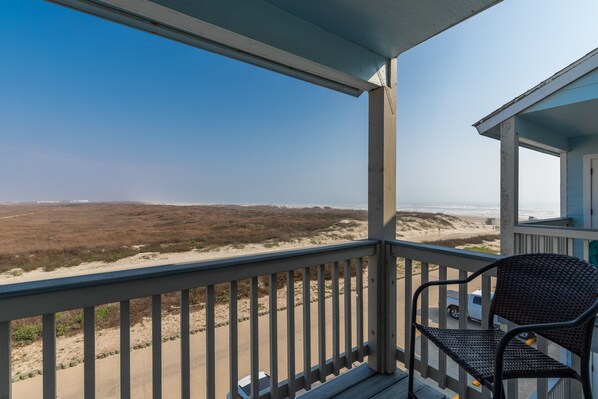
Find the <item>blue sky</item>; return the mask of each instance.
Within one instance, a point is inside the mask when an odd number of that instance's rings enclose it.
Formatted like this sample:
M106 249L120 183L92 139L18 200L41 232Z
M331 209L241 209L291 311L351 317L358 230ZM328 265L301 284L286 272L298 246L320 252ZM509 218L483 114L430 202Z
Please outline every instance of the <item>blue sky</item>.
M61 199L128 200L186 203L238 203L360 205L367 202L367 94L354 98L38 0L1 0L0 11L0 201L27 201ZM508 0L401 55L398 61L398 205L422 203L499 203L499 142L478 136L471 124L589 51L598 45L598 3L594 0L559 1ZM558 159L521 150L521 206L558 202Z

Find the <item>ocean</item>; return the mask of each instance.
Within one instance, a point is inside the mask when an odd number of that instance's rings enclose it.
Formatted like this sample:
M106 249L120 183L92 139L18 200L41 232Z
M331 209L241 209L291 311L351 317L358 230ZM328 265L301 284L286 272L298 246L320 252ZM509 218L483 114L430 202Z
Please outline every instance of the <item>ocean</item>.
M443 213L458 216L498 217L500 216L500 209L499 205L472 205L474 204L456 205L439 204L437 205L432 204L428 205L414 205L400 206L397 210L404 211L410 211L436 213ZM539 219L547 219L560 217L560 211L557 206L551 205L537 205L533 206L522 206L519 210L519 219L526 220L532 217Z
M423 204L409 204L401 205L396 209L399 211L422 212L433 213L442 213L457 216L494 217L498 218L500 215L500 206L496 204ZM543 219L556 218L560 217L560 212L558 204L526 204L520 207L519 216L520 220L527 220L531 217L538 219ZM353 203L305 204L296 203L278 204L275 203L269 204L245 203L235 204L244 206L263 205L281 206L294 208L309 207L328 207L344 209L354 209L367 210L367 204L361 203ZM155 204L184 206L187 205L225 205L227 204L205 203L153 203Z

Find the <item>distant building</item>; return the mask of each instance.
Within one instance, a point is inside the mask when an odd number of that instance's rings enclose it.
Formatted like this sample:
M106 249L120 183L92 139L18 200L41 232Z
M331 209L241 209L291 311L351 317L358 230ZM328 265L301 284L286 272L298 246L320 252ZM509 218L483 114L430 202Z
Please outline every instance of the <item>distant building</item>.
M493 226L496 225L496 218L487 218L485 222L486 226L487 225Z

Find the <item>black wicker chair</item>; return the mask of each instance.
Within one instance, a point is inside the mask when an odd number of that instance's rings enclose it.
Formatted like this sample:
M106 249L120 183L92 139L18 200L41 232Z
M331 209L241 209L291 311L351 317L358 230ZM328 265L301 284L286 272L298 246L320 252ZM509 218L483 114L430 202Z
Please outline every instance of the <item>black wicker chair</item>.
M477 380L493 392L493 398L504 398L503 380L518 378L574 378L582 382L585 399L592 398L590 383L590 359L592 335L598 307L598 270L589 263L568 256L552 254L526 254L504 258L474 273L464 280L435 281L422 284L415 292L412 305L409 374L409 398L417 398L413 392L415 335L416 328ZM480 330L439 329L416 324L417 301L422 291L431 286L466 283L496 267L497 282L490 308L489 323ZM514 338L525 332L534 332L582 357L580 373ZM493 327L494 314L519 325L506 333Z

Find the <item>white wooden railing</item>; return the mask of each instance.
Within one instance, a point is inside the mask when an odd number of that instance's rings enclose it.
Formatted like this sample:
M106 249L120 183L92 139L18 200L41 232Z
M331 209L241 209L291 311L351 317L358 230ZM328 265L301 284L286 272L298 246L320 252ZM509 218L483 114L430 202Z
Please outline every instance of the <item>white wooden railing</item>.
M581 256L584 260L589 260L589 241L598 240L598 230L533 224L526 223L514 226L513 230L515 235L515 253L518 254L539 252L556 253L574 256L574 240L579 240L583 249Z
M296 392L309 389L317 381L324 382L329 375L337 375L342 368L351 368L354 362L362 362L368 353L368 346L364 339L363 271L368 257L377 253L378 241L366 240L345 244L205 262L157 267L0 286L0 399L10 399L12 394L11 347L11 321L27 317L43 316L43 399L55 399L57 394L56 327L56 313L76 309L84 309L84 377L81 397L91 399L96 397L95 308L102 304L120 303L120 397L126 399L131 397L131 345L130 302L137 298L151 297L152 316L151 381L153 398L161 398L163 394L161 303L164 294L180 291L180 397L189 398L191 389L190 326L190 311L189 290L205 286L206 325L205 330L205 398L216 398L215 321L215 285L228 284L229 328L229 370L227 391L236 392L239 377L238 318L238 280L250 280L249 350L250 374L256 382L260 366L259 324L258 277L269 277L269 371L272 381L269 389L258 393L257 384L252 384L251 398L294 397ZM279 376L279 352L277 330L277 276L280 272L286 275L287 373ZM295 337L295 277L299 275L303 282L303 332L301 337ZM311 275L312 267L317 269L317 337L311 338L310 300L312 296ZM325 302L327 286L331 286L332 322L327 323ZM340 312L339 271L344 273L344 312ZM300 372L296 372L297 352L303 350ZM332 357L327 356L326 342L332 335ZM317 341L318 357L312 362L312 345ZM352 282L355 278L355 300L352 301ZM325 281L326 271L331 273L331 280ZM342 330L345 344L340 348ZM302 349L296 347L302 341Z
M365 338L364 305L368 289L364 276L369 258L379 253L379 241L363 240L352 243L197 263L164 266L126 271L0 286L0 398L11 399L11 321L26 317L43 316L43 399L56 398L56 313L83 308L84 320L84 377L81 388L82 398L96 398L95 307L105 304L120 303L120 397L126 399L131 397L131 343L130 302L137 298L151 297L152 316L151 381L153 398L162 398L163 392L161 305L163 295L180 291L180 397L189 399L191 390L190 313L189 291L202 286L205 290L205 397L214 398L224 380L228 380L226 391L236 392L239 378L239 361L248 360L253 382L265 361L260 362L260 352L269 352L267 369L272 381L270 388L259 392L254 388L251 398L273 398L294 397L300 390L309 390L314 383L321 382L358 362L363 362L371 353ZM499 258L494 255L400 241L387 241L385 251L395 262L398 274L395 286L397 299L386 308L396 317L396 360L406 366L412 295L417 286L432 279L464 278ZM424 338L419 338L415 368L422 376L434 380L441 389L450 389L464 398L490 398L490 391L474 387L465 371L452 366L449 360ZM423 324L433 323L444 329L454 322L458 328L470 328L467 317L467 295L473 288L481 288L483 318L488 316L494 274L493 270L468 285L459 286L460 317L457 323L447 319L447 286L423 292L419 314ZM228 285L229 338L228 343L228 376L216 376L215 341L215 285ZM249 279L249 360L239 358L239 342L238 283ZM284 273L286 281L286 348L279 348L276 276ZM302 279L302 287L301 334L295 335L295 279ZM269 278L267 311L260 312L258 278ZM268 318L268 350L259 346L259 313ZM507 387L507 398L516 399L519 394L519 380L510 380ZM317 337L312 337L312 316L309 304L315 298L317 310ZM538 398L546 398L549 390L547 380L537 380ZM279 374L279 354L286 349L286 368ZM547 351L547 341L539 338L538 348ZM318 283L309 284L315 268ZM330 300L327 311L326 297Z

